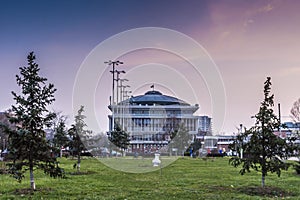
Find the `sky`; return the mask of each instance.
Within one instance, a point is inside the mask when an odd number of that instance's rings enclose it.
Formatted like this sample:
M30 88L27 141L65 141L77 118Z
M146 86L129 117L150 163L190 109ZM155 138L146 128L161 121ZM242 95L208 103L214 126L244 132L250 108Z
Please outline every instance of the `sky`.
M83 82L87 92L91 88L96 119L102 132L108 131L107 121L109 98L111 91L112 79L110 69L103 61L118 59L125 63L117 68L126 71L122 78L128 78L133 96L144 94L154 82L156 88L165 94L175 96L192 104L200 104L200 109L195 114L213 116L220 121L213 121L213 124L223 124L216 134L232 134L242 124L249 128L255 121L250 117L257 113L263 97L263 83L269 75L272 79L272 92L275 96L274 112L278 113L277 104L281 105L282 121L289 121L290 110L293 104L300 96L299 86L300 82L300 38L300 2L295 0L264 0L242 1L229 0L215 1L182 0L148 1L133 0L105 1L82 0L22 1L13 0L9 1L0 0L0 111L8 110L14 102L10 91L20 92L14 76L19 73L19 67L26 65L26 57L29 52L34 51L43 76L58 89L55 95L56 101L50 108L69 116L69 123L72 123L75 108L74 99L79 78L83 73L84 66L98 53L100 74L97 70L89 71ZM222 83L225 98L222 97L223 91L215 91L204 71L197 75L191 63L168 49L172 45L166 46L169 37L156 38L155 34L140 34L136 36L144 41L163 46L165 48L150 48L133 49L121 55L116 53L123 48L138 45L133 37L116 45L110 45L114 38L131 33L130 30L140 30L147 27L155 27L173 31L186 37L188 41L192 40L201 46L201 57L211 63L211 73L216 70L216 83ZM185 42L173 40L176 49L184 46ZM217 103L223 105L225 114L215 109ZM82 99L91 94L82 93ZM88 82L95 77L96 82ZM111 57L104 57L104 55L114 55ZM101 51L101 46L107 49Z

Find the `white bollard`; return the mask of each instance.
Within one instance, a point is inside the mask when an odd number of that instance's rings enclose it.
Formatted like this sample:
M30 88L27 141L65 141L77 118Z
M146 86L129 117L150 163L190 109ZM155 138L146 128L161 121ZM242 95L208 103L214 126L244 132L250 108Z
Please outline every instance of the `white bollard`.
M160 165L161 161L159 159L160 154L158 153L153 154L155 155L155 157L152 161L154 167L156 167Z

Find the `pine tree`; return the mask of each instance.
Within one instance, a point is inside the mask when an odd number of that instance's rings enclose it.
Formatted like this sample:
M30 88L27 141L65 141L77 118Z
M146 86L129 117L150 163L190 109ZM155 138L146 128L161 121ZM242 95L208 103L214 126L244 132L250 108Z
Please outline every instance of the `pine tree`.
M21 87L21 94L19 94L12 92L16 104L12 106L11 110L13 114L10 118L10 122L16 125L16 128L12 129L8 127L5 129L9 136L9 151L13 159L13 162L8 164L10 174L20 182L24 177L25 172L29 169L30 177L30 183L31 189L35 190L36 189L34 177L34 169L42 169L44 172L52 177L63 177L64 175L63 170L59 167L56 159L51 156L51 147L46 138L46 134L44 130L45 127L50 126L51 120L56 116L47 110L47 108L54 100L54 94L56 90L53 84L46 84L47 79L40 76L39 74L40 68L35 62L35 56L32 51L28 56L28 66L20 67L20 75L16 75L17 84Z
M178 152L182 154L183 157L184 155L184 153L188 148L191 145L193 138L191 134L190 135L188 130L183 123L179 124L178 124L177 128L173 131L171 133L171 140L168 146L171 152L173 148L177 149Z
M55 128L55 134L53 139L53 143L57 154L58 152L59 154L59 156L62 157L62 147L66 147L69 143L69 138L67 136L67 129L65 124L65 120L62 118L60 118L58 122L58 124Z
M84 110L84 106L81 106L76 116L75 117L75 122L68 131L68 133L70 137L71 140L69 145L71 148L73 152L73 156L75 151L76 152L77 158L77 163L74 164L74 168L75 166L77 167L77 171L80 172L81 156L81 152L87 149L86 146L90 137L90 135L93 133L89 130L86 130L85 127L87 126L84 120L86 117L87 116L83 115Z
M109 133L109 137L108 138L110 142L111 142L116 146L122 150L122 152L127 149L129 144L130 144L129 134L126 131L122 130L121 126L117 123L115 123L115 129Z
M274 103L274 94L270 95L271 85L271 79L272 78L268 77L264 84L264 99L261 104L259 111L255 116L256 122L254 126L237 136L237 140L235 142L230 148L239 152L242 150L244 153L244 157L234 157L229 160L231 164L236 167L242 164L242 168L239 172L243 175L253 169L262 173L262 186L265 187L265 179L268 173L269 172L273 173L277 173L278 177L280 176L282 170L287 170L290 164L284 161L290 156L292 156L295 151L298 147L296 146L294 142L297 139L294 137L289 137L288 139L284 139L279 137L274 134L274 131L279 129L281 125L279 120L274 113L273 109Z

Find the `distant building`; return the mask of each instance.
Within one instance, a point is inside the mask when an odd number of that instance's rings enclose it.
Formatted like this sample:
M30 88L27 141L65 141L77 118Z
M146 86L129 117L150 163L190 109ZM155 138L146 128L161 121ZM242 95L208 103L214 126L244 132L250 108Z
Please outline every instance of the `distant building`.
M284 122L284 126L286 126L282 129L287 129L293 131L297 131L298 130L299 132L300 128L300 122Z
M287 138L293 136L295 136L295 132L296 134L300 133L300 122L285 122L283 128L279 130L274 132L274 133L282 138ZM300 139L298 134L298 139L294 142L299 145L300 145Z
M211 131L211 119L208 117L204 117L193 115L199 109L199 105L191 105L184 101L174 97L165 95L158 91L153 90L147 92L143 95L136 96L120 102L117 104L109 105L109 109L113 112L109 117L109 131L112 131L113 127L113 120L117 123L121 124L122 128L130 133L130 146L129 151L136 152L149 152L162 151L170 142L172 133L179 125L183 125L188 130L189 134L196 136L200 130Z
M215 136L205 136L201 139L202 143L202 148L207 150L207 152L211 152L215 150L216 151L222 150L222 152L228 152L230 151L229 146L230 144L234 144L233 143L236 138L236 136L232 135L217 135Z
M203 134L204 133L206 135L212 135L212 119L210 117L206 116L198 116L198 128L199 126L198 132Z
M232 135L218 135L220 136L216 136L218 137L217 148L218 150L222 150L224 152L228 152L230 151L229 146L229 145L233 144L233 143L236 138L236 136Z

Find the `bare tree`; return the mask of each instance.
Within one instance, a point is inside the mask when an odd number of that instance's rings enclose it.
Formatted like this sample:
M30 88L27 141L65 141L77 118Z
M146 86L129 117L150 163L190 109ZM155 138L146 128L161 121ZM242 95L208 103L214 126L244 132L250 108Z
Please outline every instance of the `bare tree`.
M293 106L290 112L291 114L291 116L294 122L300 122L300 97L298 100L294 102Z

